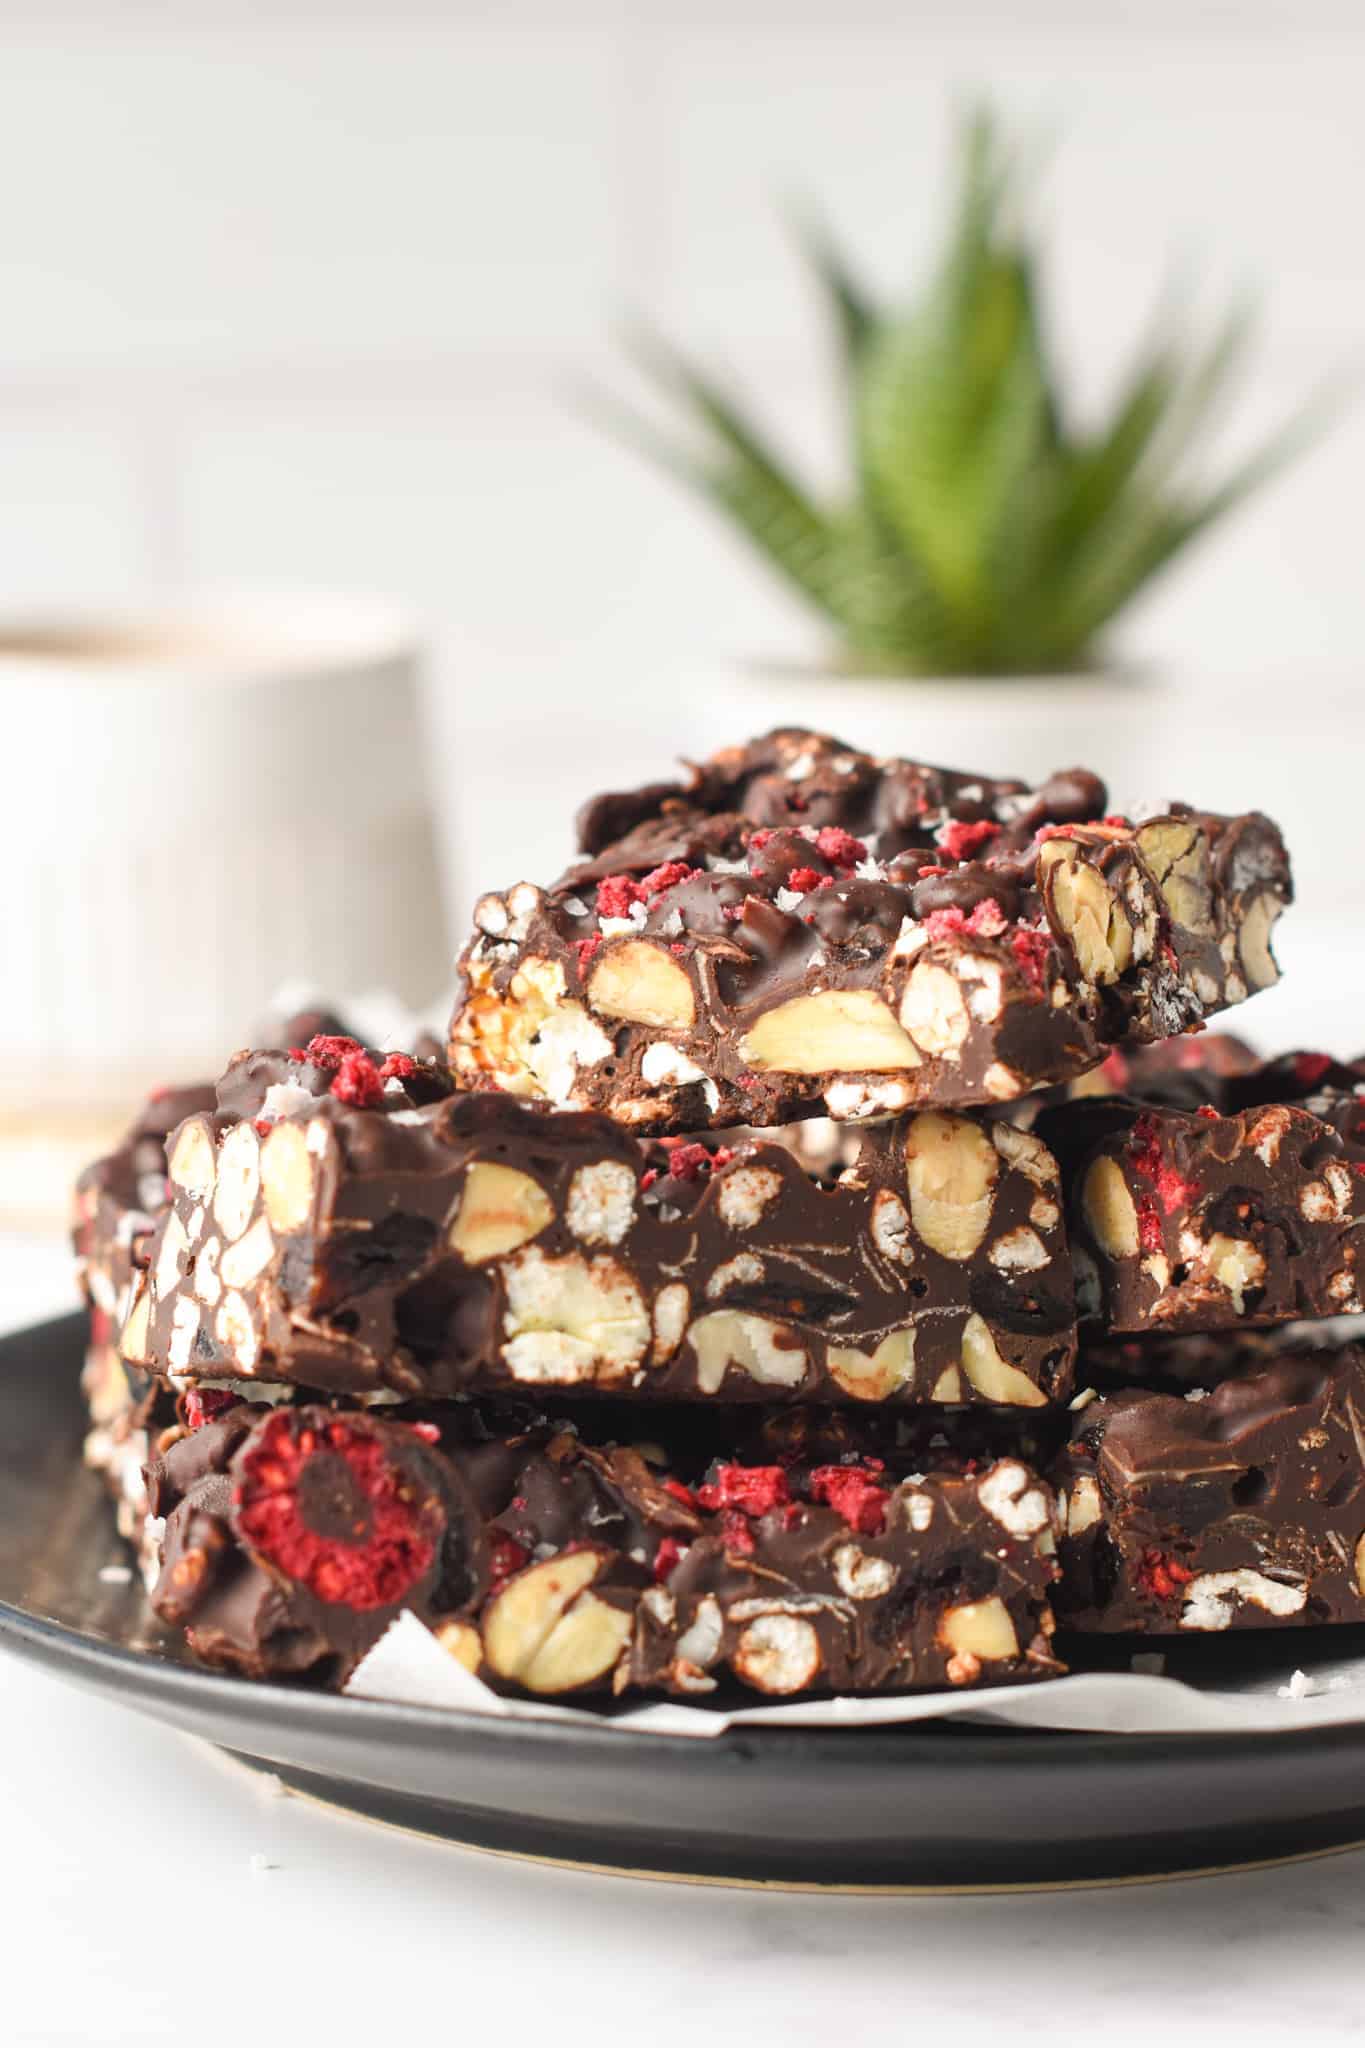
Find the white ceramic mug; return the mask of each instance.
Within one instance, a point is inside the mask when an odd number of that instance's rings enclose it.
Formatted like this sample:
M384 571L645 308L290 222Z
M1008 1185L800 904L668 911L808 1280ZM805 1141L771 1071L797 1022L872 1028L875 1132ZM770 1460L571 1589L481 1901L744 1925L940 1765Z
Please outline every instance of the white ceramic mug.
M0 830L3 989L0 993L0 1106L44 1101L128 1102L157 1081L218 1070L282 982L301 979L339 995L380 984L413 1005L430 999L449 977L450 959L418 706L419 644L409 623L382 605L330 598L180 604L116 614L0 620L0 731L4 736Z

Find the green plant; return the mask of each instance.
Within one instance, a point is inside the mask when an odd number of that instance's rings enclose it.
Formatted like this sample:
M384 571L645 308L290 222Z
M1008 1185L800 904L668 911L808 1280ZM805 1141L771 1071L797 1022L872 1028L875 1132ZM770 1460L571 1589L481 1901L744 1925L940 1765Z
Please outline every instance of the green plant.
M1239 308L1202 347L1170 328L1145 342L1106 419L1088 431L1071 418L1040 309L1040 250L1019 206L1022 162L989 113L975 112L961 126L959 193L943 256L923 298L903 311L876 304L825 231L806 223L800 238L837 325L851 456L852 486L837 504L817 500L716 380L652 334L633 337L636 363L700 434L694 447L659 434L636 414L613 408L616 424L714 503L837 630L849 658L863 666L941 673L1003 673L1071 668L1088 659L1112 617L1168 563L1285 462L1304 443L1322 408L1315 404L1218 482L1198 488L1186 481L1189 457L1247 344L1250 322Z

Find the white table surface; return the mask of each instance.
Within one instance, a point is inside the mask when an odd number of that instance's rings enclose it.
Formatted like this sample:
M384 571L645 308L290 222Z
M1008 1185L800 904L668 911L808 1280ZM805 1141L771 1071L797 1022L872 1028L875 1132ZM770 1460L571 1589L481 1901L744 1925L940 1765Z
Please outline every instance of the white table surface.
M5 1657L0 1664L0 2040L9 2048L114 2042L216 2044L454 2042L473 2048L585 2048L630 2038L645 2048L838 2048L861 2039L966 2048L977 2042L1229 2043L1358 2041L1363 2032L1365 1852L1197 1882L995 1898L893 1899L799 1896L640 1883L521 1865L390 1833L269 1792L209 1750ZM61 1246L0 1237L0 1298L8 1324L58 1311L71 1299Z

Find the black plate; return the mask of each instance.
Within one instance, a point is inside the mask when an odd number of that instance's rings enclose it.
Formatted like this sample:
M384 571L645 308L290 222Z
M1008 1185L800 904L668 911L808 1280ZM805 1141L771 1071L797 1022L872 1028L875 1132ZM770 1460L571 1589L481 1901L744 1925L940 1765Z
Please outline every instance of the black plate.
M1365 1724L1270 1735L1105 1736L923 1724L879 1731L733 1731L709 1741L549 1723L502 1723L471 1715L379 1704L209 1675L192 1667L151 1618L138 1588L100 1580L102 1566L125 1563L100 1483L79 1465L81 1318L71 1316L0 1341L0 1635L12 1648L74 1681L272 1768L291 1786L370 1816L496 1851L632 1872L717 1881L899 1889L1062 1885L1183 1873L1279 1859L1365 1841Z

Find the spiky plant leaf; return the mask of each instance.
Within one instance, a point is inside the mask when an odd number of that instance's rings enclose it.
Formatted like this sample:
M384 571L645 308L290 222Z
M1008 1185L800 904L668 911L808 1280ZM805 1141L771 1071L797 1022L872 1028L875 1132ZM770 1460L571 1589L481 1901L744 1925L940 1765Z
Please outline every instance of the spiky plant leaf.
M860 663L941 674L1074 666L1088 658L1113 617L1168 563L1301 451L1334 413L1336 401L1312 404L1241 467L1202 488L1187 481L1191 457L1244 355L1250 327L1247 307L1236 308L1201 349L1168 324L1140 349L1106 419L1085 429L1071 423L1042 305L1040 251L1022 223L1023 159L981 109L961 125L956 206L942 256L922 297L903 312L876 303L823 226L804 220L800 239L838 333L850 438L850 490L838 504L821 503L714 378L655 337L635 338L638 366L693 429L693 448L626 415L627 435L713 502L792 585L833 623L848 655Z

